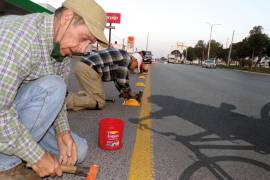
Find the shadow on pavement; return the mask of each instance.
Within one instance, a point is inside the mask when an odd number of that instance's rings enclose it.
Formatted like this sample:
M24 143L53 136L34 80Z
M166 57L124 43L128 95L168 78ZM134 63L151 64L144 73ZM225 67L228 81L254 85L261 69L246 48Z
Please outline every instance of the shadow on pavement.
M138 121L137 119L129 119L130 122L138 124L138 127L142 129L150 130L163 136L168 136L172 137L174 141L180 142L188 148L195 154L199 161L198 161L186 169L181 175L180 179L188 179L198 169L203 166L207 168L218 179L231 179L230 175L225 172L216 162L219 161L238 161L252 164L267 170L270 171L270 166L255 160L234 156L227 156L209 157L201 152L202 149L238 150L253 150L262 154L270 154L270 143L269 139L270 135L270 119L269 115L270 109L270 103L266 103L261 110L261 118L258 119L238 113L232 111L236 109L234 105L225 103L221 103L219 107L211 106L169 96L159 95L154 95L149 98L151 104L154 104L162 108L160 110L152 113L150 117L144 117ZM204 129L204 131L193 135L186 136L172 132L164 132L156 130L145 125L143 121L148 118L157 119L163 119L164 117L176 115L177 116L198 126ZM202 142L223 141L226 140L230 141L237 140L244 140L252 145L215 145L211 144L195 145L191 142ZM219 136L214 138L205 137L213 134Z

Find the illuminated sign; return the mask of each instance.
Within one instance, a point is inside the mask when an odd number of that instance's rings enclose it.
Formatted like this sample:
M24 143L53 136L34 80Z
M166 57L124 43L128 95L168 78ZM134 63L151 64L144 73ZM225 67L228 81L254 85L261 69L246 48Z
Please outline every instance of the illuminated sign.
M106 13L107 19L107 23L116 23L120 24L121 17L121 13Z

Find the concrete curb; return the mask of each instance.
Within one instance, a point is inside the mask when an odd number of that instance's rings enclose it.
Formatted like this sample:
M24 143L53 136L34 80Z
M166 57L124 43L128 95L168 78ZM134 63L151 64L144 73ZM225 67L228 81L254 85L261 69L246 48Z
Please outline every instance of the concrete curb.
M230 70L241 72L250 73L260 75L270 76L270 74L257 72L246 71L242 70L232 69Z

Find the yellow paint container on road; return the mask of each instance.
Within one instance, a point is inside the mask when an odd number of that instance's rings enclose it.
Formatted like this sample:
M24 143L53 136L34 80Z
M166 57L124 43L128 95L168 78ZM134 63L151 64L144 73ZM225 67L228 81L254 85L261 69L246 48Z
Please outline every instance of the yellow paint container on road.
M136 99L131 99L124 101L123 105L126 106L130 106L137 107L141 105Z
M142 82L138 82L134 85L137 87L145 87L145 84Z

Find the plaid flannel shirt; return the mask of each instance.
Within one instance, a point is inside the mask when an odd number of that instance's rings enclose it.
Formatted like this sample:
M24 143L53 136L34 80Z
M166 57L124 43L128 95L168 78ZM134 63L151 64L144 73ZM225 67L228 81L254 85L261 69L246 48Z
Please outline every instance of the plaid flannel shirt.
M106 82L109 81L114 81L116 87L120 93L128 91L130 91L129 78L129 71L130 57L126 51L114 48L109 48L111 49L107 49L96 52L91 52L83 56L82 57L82 62L92 66L96 71L98 73L101 75L102 81Z
M31 135L18 118L19 118L13 103L18 89L20 85L37 79L43 76L55 74L67 79L67 75L69 70L67 67L69 60L59 63L51 59L50 55L53 47L53 27L54 15L42 14L37 13L24 16L4 16L0 18L0 152L9 155L16 155L30 164L33 164L40 160L44 153L44 150L33 140ZM56 133L61 133L70 130L64 105L62 109L54 123Z

